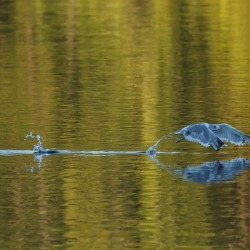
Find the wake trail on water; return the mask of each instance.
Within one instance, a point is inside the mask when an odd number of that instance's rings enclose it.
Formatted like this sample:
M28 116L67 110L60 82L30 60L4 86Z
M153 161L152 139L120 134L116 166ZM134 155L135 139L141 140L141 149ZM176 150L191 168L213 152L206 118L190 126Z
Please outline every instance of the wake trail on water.
M25 136L24 140L33 139L37 140L33 147L33 150L0 150L0 155L4 155L8 156L15 155L25 155L29 154L40 155L65 154L87 155L94 156L94 155L98 156L119 155L134 155L145 154L149 156L156 155L156 153L163 154L171 154L182 153L180 152L156 152L156 148L159 144L160 142L164 140L173 139L174 137L173 136L169 134L162 137L152 146L151 146L146 150L145 151L141 150L130 151L126 150L59 150L54 148L48 149L44 148L43 143L43 138L41 135L30 132Z

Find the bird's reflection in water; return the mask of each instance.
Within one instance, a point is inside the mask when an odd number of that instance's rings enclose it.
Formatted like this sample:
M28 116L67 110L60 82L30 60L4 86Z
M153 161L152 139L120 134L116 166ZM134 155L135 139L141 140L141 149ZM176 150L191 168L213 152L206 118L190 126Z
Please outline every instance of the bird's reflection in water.
M222 160L208 161L196 166L191 165L187 165L184 169L173 165L166 164L162 162L158 159L156 154L151 154L153 155L148 155L154 162L162 168L169 169L173 174L181 176L183 179L192 181L198 183L210 183L228 181L232 180L237 175L241 174L242 170L246 169L246 168L250 167L250 160L243 158L236 158L228 160Z

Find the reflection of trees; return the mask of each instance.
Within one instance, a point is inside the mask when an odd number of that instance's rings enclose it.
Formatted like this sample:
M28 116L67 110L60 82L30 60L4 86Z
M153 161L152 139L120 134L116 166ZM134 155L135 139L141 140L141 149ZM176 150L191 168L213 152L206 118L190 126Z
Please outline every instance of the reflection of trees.
M20 91L25 98L16 101L21 106L33 106L40 124L33 125L49 130L56 127L58 136L66 132L77 132L80 139L84 137L91 141L85 132L91 128L95 131L95 139L107 143L110 137L116 137L117 142L128 139L125 133L118 136L114 128L126 123L128 130L135 125L142 130L138 133L130 131L137 140L152 140L160 135L154 135L154 131L166 129L171 130L180 122L187 124L203 120L208 117L214 122L223 120L223 114L227 122L230 111L237 108L238 115L245 117L246 105L248 98L243 89L247 87L241 79L248 77L248 38L244 33L248 29L246 16L239 13L245 13L246 7L243 2L233 3L229 6L207 2L205 7L197 3L173 3L161 1L154 2L121 2L100 4L95 1L78 3L69 0L65 3L35 4L28 5L19 1L15 3L16 12L10 11L16 18L9 18L15 28L12 32L16 32L9 43L10 36L3 37L3 47L11 46L16 49L9 50L16 54L9 56L15 60L10 62L17 69L16 76L10 80L14 90ZM219 99L227 99L227 106L217 105ZM231 117L230 122L240 128L236 119ZM18 111L14 106L8 110L14 114ZM6 95L0 98L10 98L11 92ZM6 65L6 62L0 60L0 65ZM27 120L33 121L26 112ZM4 6L12 11L13 6ZM46 128L45 124L53 124ZM56 126L55 121L62 125Z
M145 142L151 142L163 135L165 130L170 131L179 126L201 121L207 118L209 122L229 122L240 128L248 124L249 98L249 33L248 6L244 0L228 4L224 1L204 1L200 4L192 1L159 1L50 1L46 2L34 1L28 4L24 1L15 1L10 4L6 3L1 5L1 13L11 13L1 18L1 39L1 55L0 60L1 86L6 86L0 94L2 141L8 145L28 132L27 125L44 135L49 134L47 144L58 148L83 149L104 149L108 146L117 149L131 149L131 147L145 147ZM38 176L38 181L30 184L37 188L36 198L41 202L37 209L43 214L48 214L49 202L43 199L49 189L62 194L62 182L67 179L67 188L70 192L58 197L58 202L63 205L64 199L79 198L83 194L96 205L97 218L104 219L113 214L100 211L98 204L106 197L116 197L111 206L123 222L126 217L125 212L129 209L131 218L141 212L151 230L151 237L163 237L157 219L164 214L164 219L169 222L169 237L173 247L179 240L173 235L181 229L185 232L185 228L174 220L181 212L187 225L196 228L192 220L202 219L209 212L210 200L206 198L205 187L192 191L187 183L182 183L175 189L174 177L166 176L167 184L161 182L159 173L152 169L139 169L135 177L133 171L124 178L119 177L122 168L114 169L109 180L107 175L101 171L102 162L100 160L98 171L93 173L94 162L84 174L76 168L70 172L70 180L60 174L61 168L55 168L53 173L54 181L48 181L50 176ZM244 219L239 227L245 236L248 232L248 200L247 176L242 175L237 180L237 190L233 192L233 197L239 204L239 213ZM24 204L26 187L22 179L10 184L13 188L17 218L24 220L28 218L29 214L24 214L28 202ZM197 202L205 196L203 210L197 209L192 217L191 191L196 192ZM127 189L138 206L137 211L133 204L119 205L126 202L118 194ZM142 219L135 235L136 240L146 239L145 235L139 233L145 229ZM80 212L74 211L70 205L66 210L68 218L78 218ZM161 198L160 185L165 185L168 192L165 197ZM55 219L63 224L63 211ZM89 178L84 184L79 180L79 176ZM36 229L46 232L47 223L45 227ZM85 191L92 187L88 197ZM241 119L232 115L233 110ZM111 161L109 165L121 163ZM91 221L84 217L91 227ZM202 171L207 171L203 165Z

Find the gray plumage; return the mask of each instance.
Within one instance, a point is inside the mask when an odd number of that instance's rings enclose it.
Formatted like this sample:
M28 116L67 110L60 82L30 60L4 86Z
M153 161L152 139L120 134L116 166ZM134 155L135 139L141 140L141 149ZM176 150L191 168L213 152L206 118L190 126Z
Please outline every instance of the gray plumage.
M197 142L206 147L209 147L211 144L215 150L218 150L224 146L226 144L223 142L229 142L236 145L240 146L247 142L248 143L250 143L250 137L230 125L225 123L221 124L217 124L199 123L200 124L195 124L187 126L178 131L174 132L171 133L176 134L182 134L185 139L192 142Z

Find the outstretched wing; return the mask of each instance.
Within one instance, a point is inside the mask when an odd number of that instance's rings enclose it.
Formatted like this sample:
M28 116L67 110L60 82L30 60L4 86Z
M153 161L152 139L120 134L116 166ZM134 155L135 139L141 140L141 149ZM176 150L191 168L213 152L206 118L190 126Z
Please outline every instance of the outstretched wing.
M210 136L209 134L210 132L205 124L195 124L187 127L185 131L183 131L183 135L186 140L193 142L197 142L206 147L209 147L211 142L210 140Z
M219 128L220 129L214 130L212 132L223 141L229 142L239 146L243 145L246 142L250 143L250 137L240 131L229 125L225 123L223 124L218 124Z

